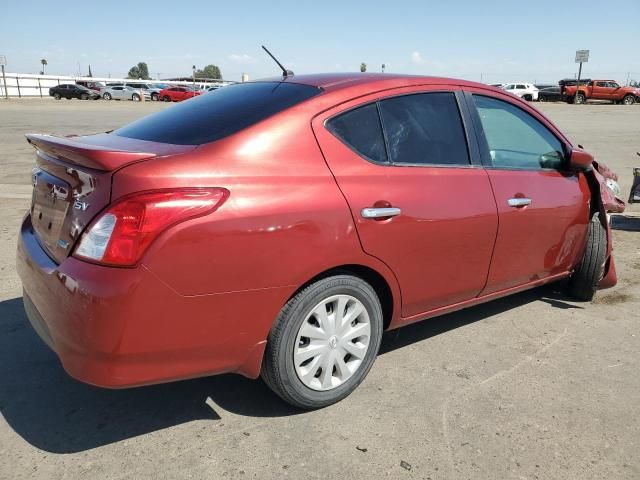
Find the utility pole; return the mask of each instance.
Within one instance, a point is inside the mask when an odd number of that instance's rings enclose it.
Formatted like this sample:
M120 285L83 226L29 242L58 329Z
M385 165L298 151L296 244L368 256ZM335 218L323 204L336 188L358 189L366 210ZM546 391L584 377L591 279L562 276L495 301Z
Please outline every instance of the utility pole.
M0 64L2 72L3 81L4 87L5 99L9 100L8 99L8 93L6 80L5 69L6 62L6 58L4 55L0 55Z
M196 66L194 65L192 66L193 80L193 89L195 92L195 82Z

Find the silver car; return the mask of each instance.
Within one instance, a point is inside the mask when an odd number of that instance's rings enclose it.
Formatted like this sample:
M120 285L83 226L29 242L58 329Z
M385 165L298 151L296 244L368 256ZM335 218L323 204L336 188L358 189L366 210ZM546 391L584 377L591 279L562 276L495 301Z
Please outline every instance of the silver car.
M108 100L125 100L140 101L144 95L142 91L125 85L117 85L115 86L109 86L103 90L102 95L103 99Z
M159 92L164 88L149 83L133 82L128 82L124 84L132 88L141 90L144 95L146 100L159 101Z

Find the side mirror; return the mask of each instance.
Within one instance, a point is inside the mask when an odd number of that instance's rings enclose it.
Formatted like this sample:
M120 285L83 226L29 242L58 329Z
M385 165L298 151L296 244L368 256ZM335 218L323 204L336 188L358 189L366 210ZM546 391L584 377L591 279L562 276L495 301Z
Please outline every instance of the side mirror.
M580 149L574 148L570 151L569 158L569 164L572 170L578 170L587 171L592 169L592 165L594 158L590 153Z

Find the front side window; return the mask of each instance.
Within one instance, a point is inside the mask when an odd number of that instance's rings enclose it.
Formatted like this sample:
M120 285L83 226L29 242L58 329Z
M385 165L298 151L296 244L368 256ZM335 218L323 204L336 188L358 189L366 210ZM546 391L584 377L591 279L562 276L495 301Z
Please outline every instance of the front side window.
M472 95L479 115L491 158L492 166L498 168L521 169L537 169L560 168L564 162L563 145L545 126L532 116L519 108L507 102L493 98L477 95Z
M384 139L377 107L376 103L372 103L367 105L350 110L327 121L327 129L348 146L364 157L375 162L382 163L387 163L387 157Z
M507 90L513 90L515 86L512 84L508 85L504 88Z
M469 157L464 129L455 95L450 92L438 92L401 96L387 99L380 102L380 111L388 146L389 158L392 163L435 165L469 165Z

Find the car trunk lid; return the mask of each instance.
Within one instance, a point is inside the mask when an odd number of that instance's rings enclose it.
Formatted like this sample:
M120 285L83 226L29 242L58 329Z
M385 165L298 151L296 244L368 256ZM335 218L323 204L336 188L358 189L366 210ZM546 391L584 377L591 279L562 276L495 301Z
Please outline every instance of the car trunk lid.
M70 254L77 239L88 224L110 201L112 176L115 171L132 163L193 150L194 146L172 145L131 139L109 134L103 134L80 137L60 137L48 135L28 134L27 141L36 148L36 164L32 176L33 192L30 212L32 228L41 245L54 260L59 263Z

